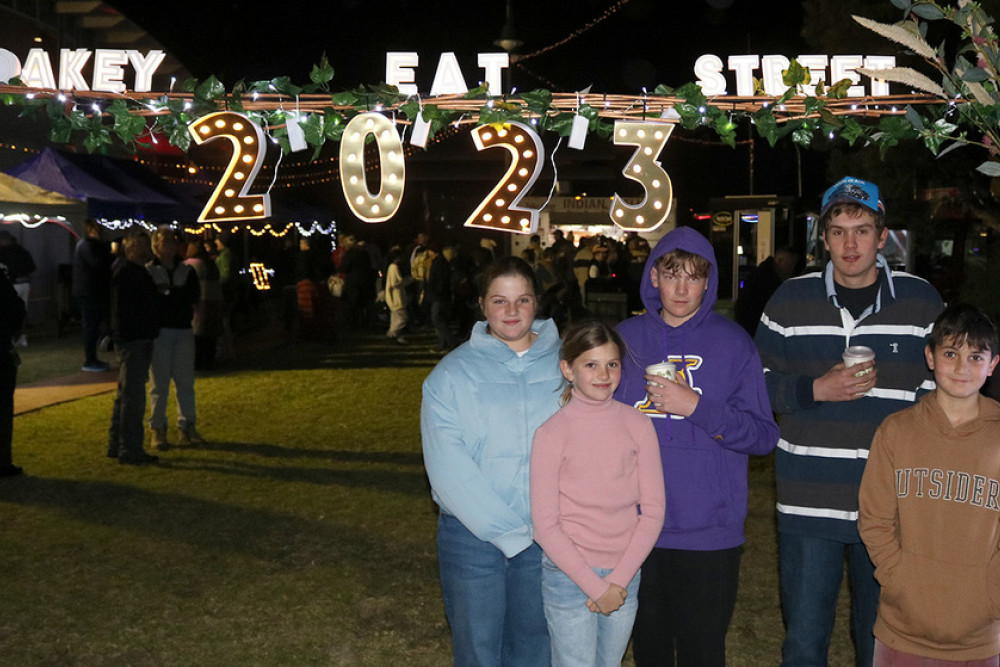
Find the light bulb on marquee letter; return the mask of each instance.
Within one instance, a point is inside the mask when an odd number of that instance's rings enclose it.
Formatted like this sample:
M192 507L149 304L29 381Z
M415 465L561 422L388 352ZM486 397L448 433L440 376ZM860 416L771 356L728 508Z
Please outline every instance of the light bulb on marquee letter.
M363 113L354 117L345 128L340 144L340 161L341 183L347 203L358 218L371 223L386 221L396 213L400 205L404 189L405 171L403 145L394 123L380 113ZM364 162L364 147L368 135L373 135L377 144L381 169L381 179L379 193L373 194L368 190Z
M486 125L475 128L471 133L478 151L499 146L509 151L512 157L510 164L504 176L465 222L465 226L506 231L514 233L531 234L537 232L539 209L516 206L536 181L541 171L544 147L538 134L528 126L514 122L498 125Z
M624 176L641 184L644 190L644 199L637 207L626 204L619 195L615 194L610 211L611 220L619 227L628 231L649 231L657 228L667 219L672 203L672 186L670 178L656 159L673 131L674 126L665 124L616 121L614 128L614 144L619 145L635 145L637 149L622 172Z
M247 195L264 160L265 151L263 130L244 115L233 112L216 112L202 117L190 124L189 131L197 144L207 143L221 137L229 139L233 146L233 154L221 179L198 218L197 222L212 222L267 218L270 214L270 194Z

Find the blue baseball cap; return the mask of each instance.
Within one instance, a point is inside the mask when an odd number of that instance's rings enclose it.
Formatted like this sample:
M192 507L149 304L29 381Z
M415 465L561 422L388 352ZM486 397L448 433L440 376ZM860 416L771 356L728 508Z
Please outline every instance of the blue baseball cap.
M876 213L885 214L885 206L881 200L878 186L870 182L849 176L842 179L828 189L823 196L820 216L824 217L834 205L848 203L858 204L867 208Z

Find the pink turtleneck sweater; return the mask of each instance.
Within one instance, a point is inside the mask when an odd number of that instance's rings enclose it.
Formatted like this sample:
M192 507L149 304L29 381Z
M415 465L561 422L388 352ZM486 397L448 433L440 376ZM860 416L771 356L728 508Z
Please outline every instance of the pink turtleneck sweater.
M626 588L653 547L663 527L665 505L663 479L657 435L649 418L633 408L612 399L601 402L588 399L574 391L572 400L541 426L535 433L531 455L530 479L531 509L534 537L549 558L592 600L600 598L612 583ZM614 569L605 579L594 573L593 567Z

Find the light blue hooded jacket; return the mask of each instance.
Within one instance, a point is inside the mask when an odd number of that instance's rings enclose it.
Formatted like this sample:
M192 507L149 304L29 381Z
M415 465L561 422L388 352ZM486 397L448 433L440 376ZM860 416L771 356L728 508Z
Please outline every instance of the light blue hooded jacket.
M421 422L424 461L434 500L443 512L457 517L474 536L499 548L509 559L530 546L533 540L529 500L529 465L531 444L535 430L558 410L562 378L559 368L560 337L553 320L535 320L532 329L539 336L522 357L486 331L486 322L476 322L470 340L443 358L423 383Z

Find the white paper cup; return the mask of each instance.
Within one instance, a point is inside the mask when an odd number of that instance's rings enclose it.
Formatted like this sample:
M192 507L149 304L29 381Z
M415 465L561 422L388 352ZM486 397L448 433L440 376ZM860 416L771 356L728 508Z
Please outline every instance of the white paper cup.
M843 362L846 367L850 367L867 361L871 361L875 359L875 353L871 348L864 346L852 346L845 349L843 356ZM857 372L854 376L858 377L871 372L873 367Z
M648 375L654 375L662 377L672 382L676 382L676 365L672 362L662 362L645 367L645 373Z

